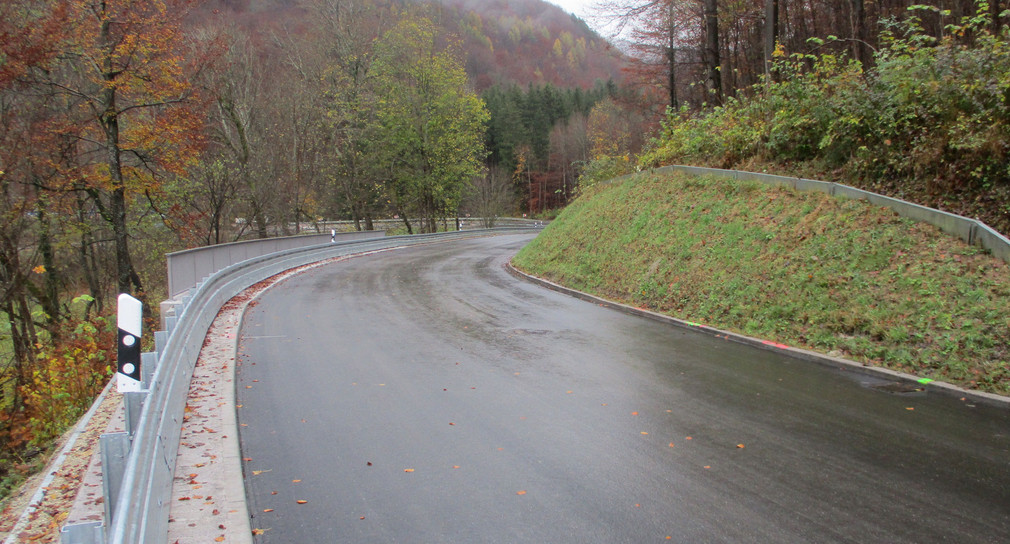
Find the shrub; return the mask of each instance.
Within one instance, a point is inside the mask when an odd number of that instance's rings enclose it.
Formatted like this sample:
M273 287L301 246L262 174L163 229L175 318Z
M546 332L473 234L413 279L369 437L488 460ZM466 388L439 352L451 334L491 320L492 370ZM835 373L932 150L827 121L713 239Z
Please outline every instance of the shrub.
M30 428L30 442L39 445L44 445L61 434L88 409L96 396L104 388L113 372L114 352L117 344L115 324L103 316L90 319L80 320L73 319L61 324L58 337L47 351L40 354L37 366L33 369L31 382L22 388L26 408L25 412Z
M599 156L587 163L579 180L579 190L583 191L601 182L609 181L614 178L628 174L635 171L635 165L627 155L614 157L615 156Z
M811 164L826 168L856 185L981 219L1003 232L1010 231L1010 44L1007 33L991 34L987 4L978 3L978 13L946 28L945 35L937 39L922 31L914 12L929 7L915 6L907 21L886 21L874 68L864 71L858 62L834 55L778 54L773 70L774 80L759 83L747 94L713 110L669 112L660 135L640 158L640 165L649 167L676 163L731 168L742 163L786 165L805 171Z

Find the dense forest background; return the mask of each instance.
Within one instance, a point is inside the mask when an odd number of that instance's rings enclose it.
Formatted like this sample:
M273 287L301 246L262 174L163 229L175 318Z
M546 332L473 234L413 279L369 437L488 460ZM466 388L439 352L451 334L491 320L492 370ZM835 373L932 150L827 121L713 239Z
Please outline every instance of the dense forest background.
M0 5L0 316L0 488L13 484L51 440L82 413L110 376L115 333L110 302L118 292L132 293L151 304L163 296L165 252L246 238L295 234L339 219L365 230L378 218L399 218L404 232L433 232L448 218L552 213L578 195L580 187L635 169L676 162L796 172L845 181L982 218L1006 232L1010 224L1007 153L1010 144L1010 56L999 5L950 0L923 7L906 1L822 0L601 0L591 22L612 34L604 38L583 21L539 0L19 0Z

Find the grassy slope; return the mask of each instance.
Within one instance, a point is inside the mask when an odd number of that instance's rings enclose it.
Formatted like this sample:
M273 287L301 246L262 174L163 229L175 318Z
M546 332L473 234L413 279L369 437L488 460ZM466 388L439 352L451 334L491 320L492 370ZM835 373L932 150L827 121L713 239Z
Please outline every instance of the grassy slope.
M915 223L865 203L741 182L652 174L595 187L570 206L514 259L519 269L584 291L685 319L774 341L862 361L991 392L1010 393L1010 266L928 225Z

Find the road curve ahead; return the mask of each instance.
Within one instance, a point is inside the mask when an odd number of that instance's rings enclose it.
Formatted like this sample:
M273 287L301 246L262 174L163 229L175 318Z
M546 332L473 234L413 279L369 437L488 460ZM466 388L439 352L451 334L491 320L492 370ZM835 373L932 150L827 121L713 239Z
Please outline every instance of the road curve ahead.
M815 365L610 310L515 279L503 267L531 235L507 235L393 250L322 266L271 288L248 312L241 333L238 390L242 453L252 522L258 543L613 543L1010 542L1010 416L1007 411L934 394L895 394L870 387L870 378Z

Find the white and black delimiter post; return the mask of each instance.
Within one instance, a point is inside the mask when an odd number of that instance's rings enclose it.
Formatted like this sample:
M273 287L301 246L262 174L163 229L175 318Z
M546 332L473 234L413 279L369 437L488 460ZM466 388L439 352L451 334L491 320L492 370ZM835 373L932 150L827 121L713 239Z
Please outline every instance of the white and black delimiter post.
M120 393L141 391L142 387L141 376L141 346L140 339L142 335L142 302L127 294L120 294L118 298L118 333L117 388Z

